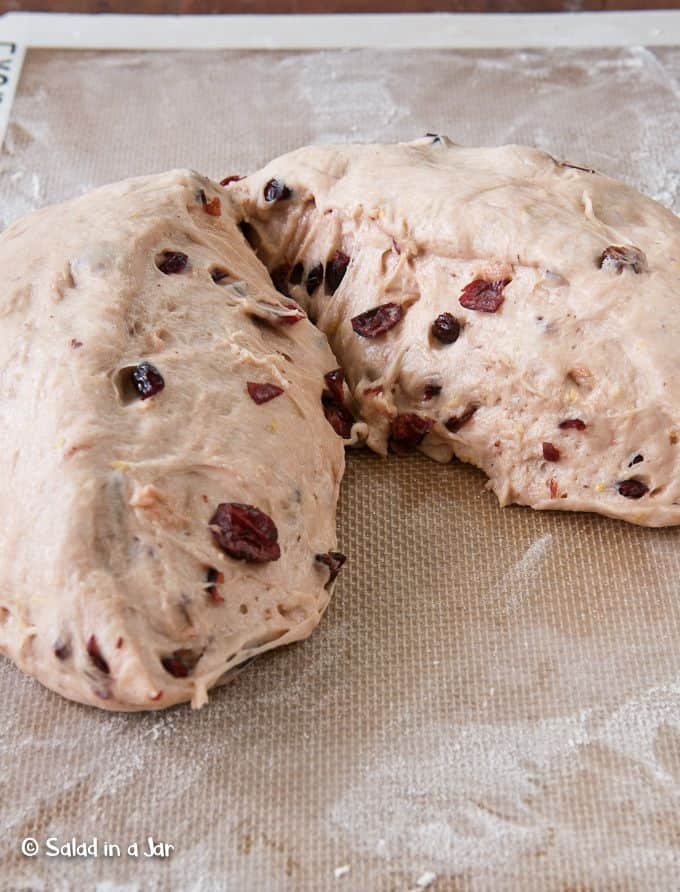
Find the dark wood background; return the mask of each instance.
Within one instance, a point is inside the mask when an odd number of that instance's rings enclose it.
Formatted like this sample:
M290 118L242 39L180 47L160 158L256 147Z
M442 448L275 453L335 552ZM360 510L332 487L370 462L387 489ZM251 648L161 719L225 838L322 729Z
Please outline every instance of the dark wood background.
M17 11L38 11L96 13L163 13L168 14L253 13L414 12L532 12L624 10L647 9L680 9L680 0L0 0L0 12Z

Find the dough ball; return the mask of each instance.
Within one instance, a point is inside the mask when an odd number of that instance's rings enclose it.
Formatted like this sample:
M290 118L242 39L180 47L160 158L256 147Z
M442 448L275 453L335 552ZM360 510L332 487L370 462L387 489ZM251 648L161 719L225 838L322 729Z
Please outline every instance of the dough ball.
M408 144L307 147L278 158L257 173L229 185L227 191L254 248L286 292L306 306L339 357L363 421L368 445L381 454L419 449L443 463L455 456L483 468L501 504L518 503L541 509L589 510L650 526L680 523L680 220L668 210L621 183L526 147L463 148L443 137L431 136Z
M321 397L337 364L324 338L292 300L280 296L239 230L221 187L188 170L118 183L20 220L0 237L0 457L0 499L4 521L0 567L0 649L28 673L65 697L109 709L151 709L191 700L195 706L238 665L263 651L307 637L319 622L342 557L336 554L335 508L344 465L343 441L326 417Z

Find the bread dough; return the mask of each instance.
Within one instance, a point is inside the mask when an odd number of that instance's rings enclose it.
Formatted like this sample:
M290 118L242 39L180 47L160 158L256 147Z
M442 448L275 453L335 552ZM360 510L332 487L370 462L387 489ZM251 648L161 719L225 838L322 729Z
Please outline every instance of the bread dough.
M208 690L249 657L310 635L328 604L331 573L336 571L335 507L344 464L343 443L322 412L323 377L337 365L324 336L272 288L269 277L236 227L222 188L191 172L179 171L108 186L69 203L39 211L13 225L0 237L0 456L0 501L3 519L0 600L0 648L25 671L65 697L109 709L153 709L188 700L201 706Z
M223 188L188 170L126 181L24 218L0 236L0 412L2 539L0 602L0 649L50 688L72 699L110 709L151 709L189 700L196 706L241 663L265 650L306 637L319 622L342 557L335 550L335 508L343 466L343 442L366 441L376 452L420 450L442 462L457 456L484 469L502 504L517 502L539 508L586 509L650 526L680 523L680 379L679 340L680 222L672 213L620 183L524 147L466 150L439 136L408 144L306 148L277 159L263 170ZM351 401L323 332L328 336L354 393ZM296 302L306 307L319 329L309 323Z
M246 233L280 287L304 305L330 341L351 386L370 447L382 454L416 447L442 463L455 456L483 468L501 504L520 503L540 509L589 510L649 526L680 523L680 289L680 220L662 206L610 178L560 162L543 152L526 147L464 148L434 134L409 144L308 147L280 157L255 174L228 185L228 195L247 223Z

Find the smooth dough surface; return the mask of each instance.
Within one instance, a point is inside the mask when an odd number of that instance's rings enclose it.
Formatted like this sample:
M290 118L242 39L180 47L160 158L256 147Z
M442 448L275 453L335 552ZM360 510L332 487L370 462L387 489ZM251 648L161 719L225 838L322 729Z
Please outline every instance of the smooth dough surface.
M409 144L307 147L280 157L255 174L228 185L228 194L246 221L249 239L281 288L302 303L328 337L353 392L369 446L380 453L415 446L441 462L457 456L482 468L502 504L521 503L540 509L589 510L649 526L680 523L680 222L674 214L626 185L527 147L462 148L443 137L431 136ZM448 344L434 337L433 324L443 313L452 316L461 332ZM376 320L402 318L373 338Z
M201 706L208 690L244 661L268 649L306 637L317 624L329 600L329 567L314 558L335 548L335 505L344 465L343 442L323 415L324 376L337 365L324 337L291 302L282 299L230 216L223 188L187 170L109 185L77 200L37 212L13 225L0 237L0 501L3 519L0 595L0 649L28 673L66 697L110 709L152 709L188 700ZM275 523L281 558L258 563L235 558L218 546L210 524L219 503L255 506ZM144 399L134 383L135 368L150 362L165 384ZM247 390L248 383L274 385L276 397L256 403Z

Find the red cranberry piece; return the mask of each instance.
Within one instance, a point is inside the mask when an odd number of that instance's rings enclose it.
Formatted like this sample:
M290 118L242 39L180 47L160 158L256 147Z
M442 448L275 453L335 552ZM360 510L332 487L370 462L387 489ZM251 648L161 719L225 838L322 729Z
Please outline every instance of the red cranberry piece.
M322 263L318 263L312 267L311 267L307 275L306 283L306 287L308 295L311 296L323 281L324 277L324 267Z
M277 179L272 179L264 186L264 197L266 202L271 203L290 198L291 194L291 190Z
M277 291L287 297L289 296L287 285L290 272L290 264L284 263L272 270L270 274L273 284Z
M478 407L476 406L471 406L459 416L453 416L445 422L445 426L450 432L455 433L457 432L470 421L476 412Z
M543 442L542 447L543 456L546 461L555 462L559 461L560 457L560 453L559 449L549 442Z
M326 395L329 391L324 391L322 395L322 403L325 417L338 435L344 439L349 439L351 436L352 427L354 423L354 418L350 411L345 406L340 404L333 400L327 400Z
M645 459L644 458L642 454L636 454L629 463L627 467L631 467L636 464L641 462Z
M434 425L435 420L412 413L398 414L391 422L391 444L396 452L410 451L417 447Z
M325 565L329 570L329 576L326 587L333 583L342 567L346 561L346 556L339 552L334 551L315 555L315 560L319 563Z
M230 175L220 180L220 186L226 186L233 182L239 181L243 179L243 177L239 175Z
M283 388L271 383L265 383L247 382L246 386L248 394L255 403L260 405L269 401L280 395L284 392Z
M180 273L186 268L188 261L188 257L185 253L177 251L166 251L161 254L161 260L156 262L158 269L165 274L175 274Z
M206 582L208 583L206 590L212 602L216 604L223 603L225 599L219 592L217 585L224 583L224 574L216 569L217 568L209 567L206 573Z
M437 396L441 393L442 389L442 385L436 384L427 384L424 389L423 400L427 401Z
M336 251L330 260L327 262L325 276L327 289L330 295L334 294L344 278L345 273L350 261L349 256L340 251Z
M195 652L189 649L178 649L172 653L161 658L161 663L166 671L175 678L184 678L190 675L202 655Z
M468 284L463 290L459 301L462 306L468 309L490 313L496 313L504 301L503 289L511 282L510 278L492 281L481 278L477 278Z
M304 272L304 267L302 263L298 261L294 266L290 274L289 282L294 285L299 285L302 281L303 276Z
M212 216L220 216L221 212L221 203L219 197L216 196L209 200L208 200L204 190L199 190L199 195L201 203L205 212Z
M220 503L209 522L215 544L231 557L257 563L274 561L280 559L280 548L278 544L278 531L272 519L259 509L251 505L238 503Z
M439 315L432 324L430 331L433 338L443 344L452 344L458 339L461 328L459 322L452 314L446 312Z
M53 647L54 654L59 660L63 661L67 659L71 656L71 647L69 643L60 638L58 638Z
M135 367L132 372L132 381L135 388L139 394L142 400L148 399L163 390L165 385L164 379L160 373L151 363L144 361Z
M635 478L631 478L618 483L618 493L627 498L634 499L639 499L649 491L649 487L641 481Z
M335 400L340 403L344 403L344 387L343 387L345 379L343 368L337 368L324 375L324 379L327 389Z
M110 669L108 663L103 657L101 653L97 639L95 635L91 635L87 642L87 652L93 665L102 672L106 674L110 674Z
M339 368L327 373L324 377L326 388L322 393L321 399L325 417L338 435L349 440L354 422L354 417L344 403L344 371Z
M638 248L634 246L608 246L599 258L599 266L606 271L621 274L625 268L631 268L635 274L640 274L648 270L647 261L644 253Z
M368 310L350 320L354 332L360 336L368 338L375 338L385 333L397 325L405 313L401 305L389 302Z
M578 418L572 418L570 419L566 419L559 423L558 427L563 430L568 429L573 429L581 431L586 428L586 423L582 420Z

